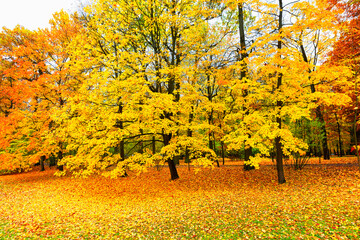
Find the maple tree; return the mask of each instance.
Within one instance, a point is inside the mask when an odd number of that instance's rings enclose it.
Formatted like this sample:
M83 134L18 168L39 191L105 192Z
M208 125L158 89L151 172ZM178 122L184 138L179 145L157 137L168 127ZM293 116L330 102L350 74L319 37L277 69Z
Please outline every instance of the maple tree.
M233 71L233 74L229 73L224 77L229 79L227 80L233 79L226 85L229 85L230 89L226 94L231 94L232 99L224 100L228 102L229 106L228 115L242 110L247 115L250 113L247 97L249 90L246 85L249 77L250 77L249 70L247 65L249 53L251 50L249 40L251 35L248 31L249 25L251 25L253 21L251 14L251 7L246 8L248 2L240 1L227 1L226 3L236 22L236 29L238 33L232 36L233 45L235 53L233 57L234 64L228 67L227 71ZM243 144L238 143L237 147L232 149L243 148L244 156L244 160L247 164L243 165L245 170L255 169L249 158L252 156L252 147L245 138ZM237 93L232 89L236 89L239 87L242 89ZM247 132L247 139L251 138L251 132ZM244 122L244 115L243 118L239 121ZM246 122L244 127L248 128L251 126L246 126ZM237 109L237 107L241 107L242 104L242 109ZM235 130L237 127L235 124Z
M355 148L358 148L358 135L359 130L358 117L358 87L359 65L359 56L360 52L359 45L360 45L359 30L360 19L359 17L360 5L358 1L329 1L332 5L334 11L338 11L338 19L343 28L331 54L331 63L337 65L350 67L354 74L350 79L353 85L346 88L338 88L335 90L348 94L352 99L352 103L345 107L345 112L347 112L348 121L353 123L352 131L354 138L353 143L355 144ZM360 165L360 159L358 151L354 151L358 158L359 167Z
M42 163L45 157L56 151L60 159L62 154L62 143L57 140L58 136L54 136L53 111L55 107L64 105L68 89L63 85L71 78L65 66L68 54L65 49L73 34L78 31L79 25L70 25L71 19L67 13L61 12L53 16L51 30L30 31L18 26L13 30L6 29L2 34L2 50L1 55L3 60L2 67L2 82L1 86L4 90L5 96L1 97L4 108L2 117L4 130L1 135L3 141L1 157L5 163L1 166L10 169L20 168L24 170L41 159ZM16 163L10 159L17 159Z
M329 29L336 29L333 23L335 15L330 12L323 11L321 15L313 14L319 9L326 9L326 2L318 2L313 4L302 2L286 5L285 14L292 14L283 18L292 23L285 23L286 27L282 28L283 21L282 16L281 3L277 6L263 3L259 5L253 4L251 7L262 13L250 30L259 33L250 49L254 49L249 54L248 68L250 73L248 78L234 86L231 91L239 90L239 106L245 107L248 112L238 111L235 116L240 117L241 125L233 125L237 129L228 136L230 147L234 148L246 139L252 146L260 150L262 154L270 155L272 149L276 149L279 172L279 182L285 181L282 171L282 158L284 154L288 156L296 152L303 154L308 147L306 143L295 137L289 124L303 118L311 119L311 114L314 109L318 109L321 104L335 103L337 105L343 105L348 103L348 98L342 94L336 95L330 90L336 79L338 87L346 83L346 76L350 76L347 69L332 69L339 75L327 76L324 71L330 69L317 60L325 58L328 48L334 40L329 37ZM310 86L324 82L330 83L322 88L320 92L309 89ZM321 37L321 44L308 49L307 46L319 42L314 42L314 37ZM307 51L315 52L316 56L307 59ZM245 101L241 93L244 89L249 92ZM252 135L250 139L246 138L246 134ZM277 26L273 18L275 15L277 20ZM319 33L318 28L327 33ZM234 124L230 120L227 124Z
M205 98L195 91L191 77L184 74L191 70L188 63L194 60L187 56L201 46L192 43L196 39L201 40L204 31L208 31L207 18L213 18L213 13L199 3L180 3L173 1L166 3L153 1L149 6L144 3L138 3L99 1L87 10L86 21L87 32L74 41L73 50L74 68L86 69L86 80L78 90L78 94L70 99L68 108L64 109L64 118L58 120L67 122L68 126L63 128L69 143L67 148L76 154L67 156L64 161L71 170L79 169L80 174L90 174L111 165L116 167L109 173L113 176L126 174L126 168L142 168L143 163L149 164L159 158L168 163L172 179L178 178L175 160L186 149L192 149L191 154L197 155L193 162L200 161L204 164L212 164L205 157L197 156L203 152L210 158L214 158L214 151L207 148L203 139L184 134L199 123L194 119L184 128L185 122L189 122L187 112L180 109L202 108L196 103ZM140 146L149 141L160 143L161 149L157 153L153 150L151 154L140 147L138 152L133 151L132 144ZM84 48L78 49L76 44L81 44ZM193 18L194 14L204 17ZM112 154L109 149L116 149Z
M33 87L36 83L43 75L45 71L45 56L43 51L43 47L40 43L41 35L37 32L29 31L19 26L12 30L6 28L1 34L1 56L2 60L1 65L1 120L2 124L1 139L1 151L2 168L11 170L16 168L25 169L37 161L36 156L38 153L36 147L36 136L30 137L33 131L31 127L27 128L30 114L36 111L36 106L39 99ZM26 156L30 156L29 161L25 160ZM35 156L31 151L35 150Z
M47 131L44 137L47 142L46 147L49 148L47 156L50 152L57 154L59 170L63 170L63 166L61 163L65 149L66 140L59 129L63 126L56 121L58 111L60 111L67 104L67 100L70 96L74 95L77 88L82 79L80 74L76 72L72 72L68 66L70 57L68 50L68 46L83 29L83 28L77 15L70 15L62 11L53 15L53 19L50 21L51 27L49 30L45 30L44 34L47 39L47 43L49 47L48 56L48 77L40 90L43 94L43 101L46 105L45 107L49 112L49 123L47 127Z

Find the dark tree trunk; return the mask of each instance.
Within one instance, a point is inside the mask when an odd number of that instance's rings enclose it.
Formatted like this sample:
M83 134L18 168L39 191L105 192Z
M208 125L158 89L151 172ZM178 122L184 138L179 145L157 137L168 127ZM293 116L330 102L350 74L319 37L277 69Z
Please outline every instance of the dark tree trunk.
M327 135L327 133L325 123L321 110L320 106L318 106L315 110L317 119L318 119L321 124L321 132L323 137L322 138L322 142L321 142L323 150L323 159L325 160L329 160L330 158L330 154L328 146Z
M212 150L215 152L216 156L216 160L215 160L218 168L219 166L220 168L220 164L218 158L217 159L216 146L215 135L213 131L213 136L212 136L214 140L212 142Z
M243 4L239 2L238 7L238 23L240 42L240 55L239 60L241 63L241 67L240 76L241 80L245 81L246 82L247 69L247 65L245 61L245 60L248 56L246 48L245 27L244 15L243 8ZM246 142L244 142L244 170L250 170L255 169L255 167L248 164L246 162L250 160L250 156L252 156L252 148L251 146L247 146ZM243 96L245 99L248 95L248 91L244 89ZM248 115L249 111L244 107L245 114ZM248 139L252 136L248 135Z
M121 159L121 161L124 161L125 159L125 146L124 141L122 138L119 143L119 151ZM123 110L123 107L121 101L120 103L120 98L117 100L119 101L118 106L118 111L117 113L121 114ZM116 124L119 129L124 129L123 122L124 121L118 120L117 119L117 124Z
M179 175L178 175L175 163L173 159L168 159L168 164L171 176L171 180L175 180L179 178Z
M52 152L51 155L49 158L49 167L57 166L56 165L56 158L54 154Z
M214 89L211 85L211 81L210 80L211 77L208 73L207 78L207 97L210 102L212 102L214 95ZM209 130L208 136L209 148L215 152L216 154L215 143L215 136L214 132L210 132ZM214 120L213 122L214 116L214 111L212 108L211 111L208 117L208 124L210 125L214 124ZM216 159L217 167L221 167L220 166L218 159ZM212 56L210 56L210 61L212 61Z
M278 183L281 184L286 182L284 173L283 164L283 154L281 140L281 136L280 138L279 136L275 138L276 157L276 162L278 177ZM281 128L281 118L279 117L276 118L278 125L279 123L279 128Z
M179 177L174 160L169 158L167 159L169 170L170 170L171 180L174 180L179 178ZM169 143L171 139L172 135L170 134L163 134L164 145L167 146Z
M144 145L142 139L139 144L140 146L139 153L142 154L144 153ZM143 131L144 130L140 129L140 134L143 135Z
M120 139L118 147L118 149L120 156L120 161L124 161L125 159L125 143L123 139ZM119 96L118 101L118 109L117 113L121 114L123 110L123 106L121 102L121 98ZM116 127L120 129L124 129L124 125L123 121L119 120L117 120L116 123ZM127 172L124 168L124 173L123 177L124 177L128 176Z
M336 124L337 126L339 138L339 157L341 157L345 155L342 141L341 136L341 128L339 120L339 117L338 119L336 112L335 114Z
M316 111L315 109L316 117L321 124L321 132L323 136L322 141L322 146L324 154L324 159L326 160L330 159L330 155L328 147L327 135L325 123L321 110L320 106L317 106ZM300 43L300 48L303 58L304 61L308 63L309 63L309 59L307 57L304 46L301 44ZM313 84L310 85L311 91L311 93L315 93L315 85ZM308 72L310 73L313 71L310 69L308 69Z
M121 159L121 161L124 161L125 159L124 143L124 142L122 139L119 143L119 151Z
M244 170L247 171L255 169L255 167L251 165L246 163L246 161L249 161L250 159L251 154L252 156L252 148L250 147L246 148L244 150Z
M338 132L339 146L339 155L340 157L344 156L343 143L342 144L341 131L341 127L336 113L335 112L335 117L336 119Z
M185 154L185 158L184 162L186 163L190 163L190 152L187 146L186 145Z
M44 163L46 158L46 156L41 156L40 159L40 167L41 167L40 171L45 171Z
M315 145L312 149L312 152L315 157L318 157L317 148Z
M185 153L185 163L188 163L189 165L190 161L190 152L188 148L188 146L186 146ZM194 118L192 111L189 115L189 124L191 124L193 120L193 116ZM187 129L187 137L192 137L192 131L191 129ZM193 106L192 109L193 111Z
M63 157L63 153L61 149L58 153L58 164L59 162L60 161L61 161ZM63 171L64 170L64 166L61 164L62 165L57 164L57 168L59 171Z
M152 139L152 151L154 155L156 152L156 145L155 136L153 136Z
M357 87L357 83L355 80L355 108L354 121L353 125L354 127L354 131L355 149L355 155L357 156L358 166L360 169L360 157L358 143L359 145L358 139L359 135L358 137L357 123L358 105L358 94Z
M225 142L221 141L221 153L222 157L223 165L225 165L225 156L224 147L224 143Z
M319 120L321 124L321 132L323 136L322 141L323 155L323 159L325 160L329 160L330 158L330 154L328 146L327 135L327 133L324 119L319 105L316 109L316 115Z
M286 182L284 174L283 163L283 153L281 141L281 137L277 136L275 139L276 157L276 162L278 177L278 184L282 184ZM283 4L282 0L279 0L279 21L278 30L281 35L283 24ZM281 72L278 72L277 84L277 88L279 91L282 84L282 77L283 77ZM277 116L276 119L277 125L278 123L278 128L281 129L282 120L280 116ZM279 39L277 45L278 50L282 50L282 41L283 40ZM283 101L277 100L277 106L280 110L281 109L283 105Z
M60 166L59 163L63 158L63 142L60 141L59 144L60 152L59 150L58 155L57 168L59 171L63 171L64 170L64 166L61 164ZM59 104L61 108L65 103L65 100L64 99L60 97L59 100Z

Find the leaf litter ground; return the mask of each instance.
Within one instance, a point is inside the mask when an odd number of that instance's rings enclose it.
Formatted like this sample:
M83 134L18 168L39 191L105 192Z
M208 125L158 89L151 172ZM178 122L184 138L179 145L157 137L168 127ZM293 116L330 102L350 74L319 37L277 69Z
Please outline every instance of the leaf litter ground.
M62 177L54 177L54 170L40 172L35 169L28 173L0 176L0 239L332 239L358 239L360 235L360 174L354 158L344 158L328 161L322 161L322 165L311 164L299 172L287 167L285 171L288 183L281 185L276 184L276 168L268 161L257 170L246 172L236 163L225 163L233 166L205 169L195 174L193 167L190 171L185 167L178 168L180 179L170 182L167 168L153 169L139 176L131 175L125 178L109 179L101 177L91 177L87 179L77 179L70 176Z

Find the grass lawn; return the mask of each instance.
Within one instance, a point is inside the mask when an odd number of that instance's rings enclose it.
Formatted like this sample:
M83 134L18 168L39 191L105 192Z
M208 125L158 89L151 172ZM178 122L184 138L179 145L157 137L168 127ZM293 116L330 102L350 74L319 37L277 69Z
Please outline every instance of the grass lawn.
M178 167L180 179L170 182L168 168L152 169L140 176L132 175L126 178L110 179L99 177L91 177L87 179L76 179L69 176L55 178L53 169L40 172L36 169L27 173L0 176L0 239L273 239L360 239L360 169L354 164L337 164L355 162L355 158L343 158L330 161L321 161L322 165L317 165L318 158L299 172L286 167L285 171L287 184L277 185L276 171L271 161L263 164L259 170L244 172L240 165L228 163L220 168L206 169L196 173L193 168L189 171L187 167Z

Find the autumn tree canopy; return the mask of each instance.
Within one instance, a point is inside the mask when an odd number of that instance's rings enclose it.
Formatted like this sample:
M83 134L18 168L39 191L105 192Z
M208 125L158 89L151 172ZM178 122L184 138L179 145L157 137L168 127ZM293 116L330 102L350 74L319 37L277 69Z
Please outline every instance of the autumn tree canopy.
M328 1L299 1L294 3L259 1L210 1L148 0L114 1L96 0L79 14L55 13L49 29L30 31L19 26L12 30L4 28L0 37L1 62L0 67L0 169L25 169L43 158L56 159L61 174L68 171L80 176L98 173L113 177L126 176L128 171L143 171L150 166L165 164L169 167L171 180L179 178L176 166L181 158L191 165L219 166L219 156L233 153L244 157L248 169L257 168L259 158L276 156L279 183L284 183L283 156L322 155L327 159L336 146L348 150L350 142L343 134L350 131L344 117L344 109L354 103L354 90L349 82L356 74L359 45L357 3L352 5ZM343 22L347 23L345 32Z

